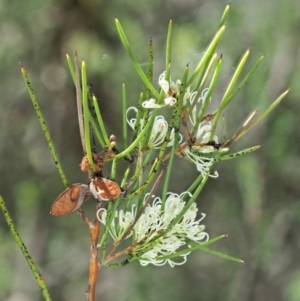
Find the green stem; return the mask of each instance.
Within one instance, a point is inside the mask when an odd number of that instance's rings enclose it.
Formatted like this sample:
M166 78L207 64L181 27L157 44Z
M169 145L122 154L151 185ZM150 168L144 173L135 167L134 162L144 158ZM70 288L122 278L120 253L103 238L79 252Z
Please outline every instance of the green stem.
M140 66L133 53L120 23L118 19L116 17L115 20L116 26L122 42L137 72L140 77L146 86L153 94L156 98L159 98L159 94L148 79L147 77Z
M26 72L24 67L21 66L21 71L31 99L36 113L43 131L51 153L53 159L59 174L65 187L69 186L67 179L60 162L54 145L49 131L42 113L41 111L34 92L30 83Z
M110 141L108 137L108 136L103 120L98 103L97 99L93 94L93 97L92 97L95 110L96 115L101 132L106 146L110 148Z
M202 59L199 63L190 79L189 79L187 83L187 87L191 85L191 84L195 79L199 73L203 68L207 61L211 56L216 46L219 41L225 30L225 26L222 26L216 34L209 46Z
M204 101L203 99L203 104L200 110L199 115L197 118L192 130L191 135L193 136L195 133L206 112L207 106L208 108L210 98L215 88L220 72L222 64L222 59L220 58L218 62L214 73L207 92ZM196 96L195 101L197 101L197 97ZM191 110L190 111L192 114Z
M76 84L76 79L74 66L70 57L67 53L66 56L66 57L69 68L74 84Z
M171 58L172 42L172 20L169 21L169 22L167 38L166 55L166 69L167 71L168 67L171 63Z
M229 104L232 99L233 98L230 98L231 93L236 83L245 64L249 56L250 51L248 49L243 56L237 67L237 68L230 81L222 99L220 105L218 109L215 117L213 121L210 138L210 140L212 140L215 133L218 122L225 107Z
M131 144L129 147L122 152L116 155L116 159L119 159L125 156L131 152L144 137L147 132L148 131L153 119L155 115L153 114L152 114L149 121L148 122L144 128L137 137Z
M215 160L218 161L224 161L233 159L237 157L242 156L246 154L251 153L261 148L261 145L258 145L235 153L233 153L226 155L220 157Z
M219 24L219 28L223 26L225 23L229 12L230 6L230 4L228 4L225 8L225 9L222 16L221 20Z
M124 148L125 150L128 146L128 138L127 123L127 119L126 112L127 108L126 93L126 88L124 83L123 82L122 89L122 106L123 124L123 138Z
M79 64L78 59L77 52L75 52L75 80L76 96L77 112L78 120L78 124L79 128L80 136L83 152L84 156L86 153L86 148L84 132L83 112L82 103L82 96L80 76Z
M87 85L86 66L85 61L82 61L82 89L83 110L84 114L84 129L85 145L88 159L89 163L93 170L94 172L95 170L95 166L92 157L91 145L90 140L90 127L89 129L90 112L88 106L88 100L87 93L88 93L87 89Z
M44 280L40 272L27 249L19 234L9 213L4 201L2 197L0 195L0 207L4 215L6 221L15 240L16 240L17 244L26 260L41 290L43 296L46 301L51 301L51 298L48 289Z

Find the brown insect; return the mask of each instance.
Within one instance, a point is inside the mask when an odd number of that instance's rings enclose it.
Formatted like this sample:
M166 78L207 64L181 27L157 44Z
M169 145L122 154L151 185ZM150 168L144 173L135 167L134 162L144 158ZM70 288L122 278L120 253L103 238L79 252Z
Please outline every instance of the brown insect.
M79 209L83 202L89 198L91 196L89 192L89 188L88 185L82 184L76 183L78 184L73 184L59 195L52 205L51 208L50 214L57 216L64 216L73 212Z
M89 189L90 191L97 200L104 201L108 201L116 199L121 193L121 190L118 184L112 181L102 177L96 177L92 178L89 184Z

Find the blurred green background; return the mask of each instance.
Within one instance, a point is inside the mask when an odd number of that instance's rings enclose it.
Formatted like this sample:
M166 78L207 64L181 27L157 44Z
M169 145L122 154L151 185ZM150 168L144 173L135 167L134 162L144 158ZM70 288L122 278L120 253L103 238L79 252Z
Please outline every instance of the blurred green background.
M214 33L227 2L215 0L117 1L84 0L44 1L37 0L17 1L2 0L0 4L0 85L1 89L0 108L0 191L30 252L40 268L54 300L85 300L84 293L87 287L89 251L89 232L76 213L60 219L49 214L51 203L64 188L53 163L21 75L18 64L25 66L43 111L70 183L85 182L87 177L78 170L82 155L78 131L74 88L65 59L65 52L72 54L77 50L80 58L85 58L93 91L100 100L102 112L109 132L121 138L121 84L126 82L129 105L135 105L142 86L118 38L114 23L114 15L120 19L137 58L143 67L146 63L149 38L153 38L155 57L155 80L164 69L165 40L169 19L173 18L174 30L172 78L177 80L187 62L194 69ZM240 300L275 300L300 301L300 175L299 152L300 38L300 2L294 0L280 1L232 0L226 31L217 50L223 54L223 69L213 101L218 102L242 54L250 47L252 55L247 64L248 70L263 53L265 58L259 69L234 102L225 112L229 138L243 122L250 111L259 108L261 113L286 88L292 89L280 106L261 124L232 146L232 151L263 143L263 149L245 157L215 165L220 175L218 179L210 179L198 201L199 211L208 214L204 222L211 237L229 232L229 237L212 246L217 250L246 260L244 265L217 258L199 251L189 256L186 265L173 268L167 267L141 267L137 262L119 269L103 269L99 276L96 300L138 300L142 301L163 300ZM13 301L43 300L33 276L12 237L0 212L0 300ZM172 183L173 192L180 193L197 174L193 165L185 164L176 170ZM84 207L89 211L94 207L91 202Z

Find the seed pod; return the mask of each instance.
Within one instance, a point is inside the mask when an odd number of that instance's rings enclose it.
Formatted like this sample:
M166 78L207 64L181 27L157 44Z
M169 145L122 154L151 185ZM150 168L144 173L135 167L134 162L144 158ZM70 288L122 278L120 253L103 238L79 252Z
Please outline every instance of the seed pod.
M82 184L76 183L78 184L73 184L59 195L52 205L51 208L50 214L57 216L64 216L73 212L79 209L83 202L86 200L90 197L88 185Z
M121 190L118 184L112 181L105 178L99 177L95 177L93 178L92 178L89 184L89 187L90 191L97 200L104 201L108 201L116 199L120 194Z

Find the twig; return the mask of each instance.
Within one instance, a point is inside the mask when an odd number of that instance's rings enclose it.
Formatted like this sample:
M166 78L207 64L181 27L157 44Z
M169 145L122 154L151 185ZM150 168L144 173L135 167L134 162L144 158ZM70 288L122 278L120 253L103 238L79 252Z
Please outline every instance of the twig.
M90 254L89 275L89 281L87 293L87 300L90 301L95 301L95 295L96 283L99 269L98 264L98 248L97 246L99 241L100 225L101 227L100 221L99 221L96 216L94 223L90 223L89 225L90 235ZM100 209L101 205L101 203L97 203L96 208L96 212Z
M79 69L77 52L75 52L75 65L76 91L77 110L78 116L79 128L82 146L84 154L86 154L86 147L84 134L83 115L82 106L81 93L80 78L80 74Z
M136 247L142 243L140 242L136 242L131 245L123 250L113 255L108 256L105 260L98 265L100 270L102 265L103 266L107 265L108 263L124 255L129 253Z
M88 218L85 214L83 209L81 208L83 207L80 207L77 212L84 222L89 228L93 226L93 223L91 222L90 221Z
M48 289L44 280L41 274L32 258L29 253L17 230L11 217L6 206L2 197L0 195L0 207L4 215L6 221L9 227L11 232L17 243L17 244L26 260L41 290L43 296L46 301L51 301L51 298Z
M78 209L78 213L83 220L85 224L89 227L90 235L90 254L89 273L89 277L88 288L86 294L88 301L95 301L95 294L96 284L98 273L98 245L100 229L100 221L98 221L96 217L94 223L93 223L86 217L82 208ZM77 53L75 53L75 64L76 90L77 108L78 118L80 133L81 141L84 154L88 153L87 152L85 140L90 137L85 137L85 131L83 118L82 99L81 95L80 78L78 59ZM89 134L92 138L93 144L93 150L95 150L94 136L91 128L89 128ZM96 213L102 204L97 203L96 208Z

